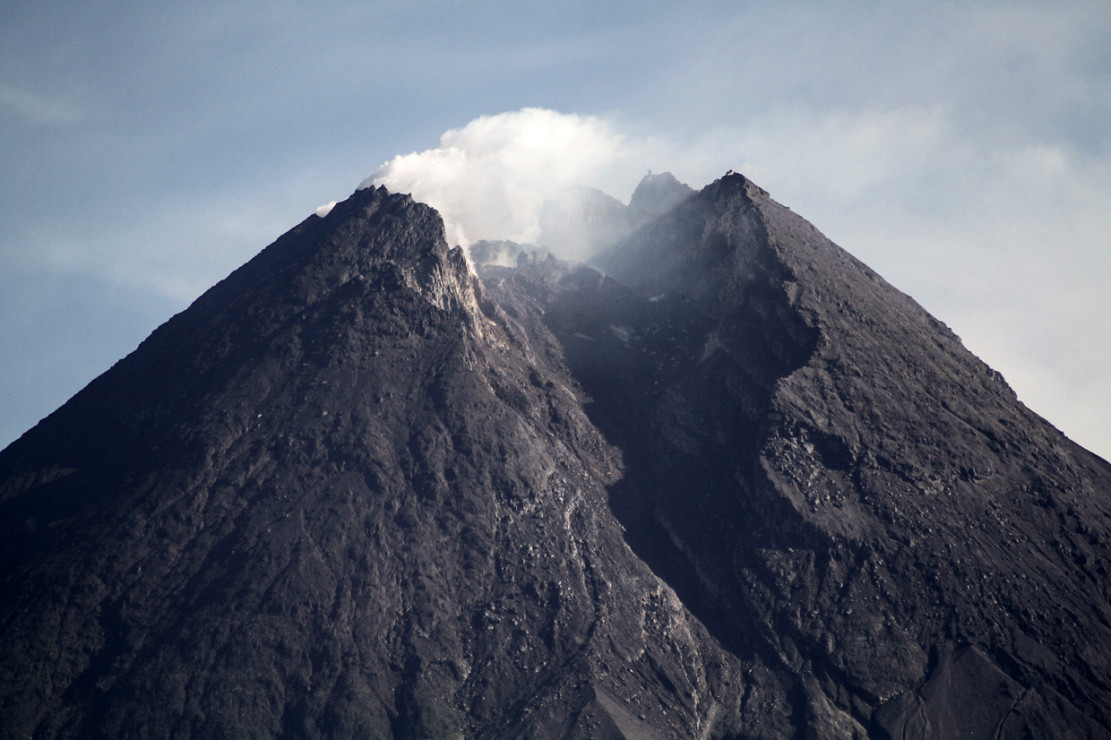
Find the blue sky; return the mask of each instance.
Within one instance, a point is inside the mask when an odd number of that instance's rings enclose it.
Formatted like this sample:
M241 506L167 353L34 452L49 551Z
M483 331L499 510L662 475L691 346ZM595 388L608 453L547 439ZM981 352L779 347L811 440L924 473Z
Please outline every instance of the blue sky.
M1085 446L1111 458L1111 128L1111 5L1105 2L640 2L483 3L201 2L178 6L123 1L38 3L10 0L0 10L0 443L8 443L138 344L152 329L320 205L341 198L395 155L436 148L443 133L479 118L534 107L565 113L585 147L615 141L623 156L597 150L602 167L583 170L625 199L638 172L670 170L697 188L732 168L741 170L951 326L971 349L1003 373L1026 403Z

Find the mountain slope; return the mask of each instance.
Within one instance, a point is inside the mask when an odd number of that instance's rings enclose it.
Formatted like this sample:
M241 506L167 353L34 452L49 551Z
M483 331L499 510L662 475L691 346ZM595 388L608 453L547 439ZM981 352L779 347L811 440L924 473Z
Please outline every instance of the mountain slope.
M613 495L635 549L736 654L764 661L789 684L793 675L811 713L832 705L857 732L904 737L986 733L1104 735L1110 723L1108 532L1111 524L1111 466L1075 445L1019 403L1001 378L967 351L947 328L742 176L731 174L687 200L599 261L606 276L584 271L543 276L549 324L566 347L572 368L594 399L591 418L623 451L629 468Z
M694 195L667 175L647 180L627 218L641 226L591 269L523 256L514 268L485 265L474 277L432 209L381 189L360 190L322 219L313 215L161 328L131 354L0 455L0 736L525 737L677 737L1107 735L1111 469L1020 405L1004 382L927 313L741 176L729 175ZM603 222L626 217L609 204Z
M436 213L402 196L360 190L323 220L311 217L155 333L140 348L2 454L3 736L353 736L526 736L685 735L740 714L739 697L722 685L739 685L740 662L722 651L628 548L605 504L605 484L619 476L619 458L584 417L553 340L537 324L530 335L481 298L459 250L448 251Z

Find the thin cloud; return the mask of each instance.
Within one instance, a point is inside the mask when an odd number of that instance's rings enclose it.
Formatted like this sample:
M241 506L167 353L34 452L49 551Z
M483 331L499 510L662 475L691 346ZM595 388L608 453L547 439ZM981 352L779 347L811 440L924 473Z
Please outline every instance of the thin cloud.
M73 101L62 96L33 92L10 85L0 84L0 107L28 123L36 125L59 125L80 122L86 118L86 112Z

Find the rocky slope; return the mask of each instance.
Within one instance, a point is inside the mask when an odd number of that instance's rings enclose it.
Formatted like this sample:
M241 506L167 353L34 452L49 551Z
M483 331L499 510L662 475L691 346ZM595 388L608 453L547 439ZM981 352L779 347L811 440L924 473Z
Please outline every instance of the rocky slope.
M741 662L721 649L667 588L630 552L606 503L606 486L620 476L620 457L587 420L554 341L537 321L521 325L484 299L458 249L448 251L436 213L404 197L368 189L337 206L325 221L311 217L151 336L144 345L3 453L2 730L4 737L308 736L485 737L692 736L718 724L741 724Z
M649 178L625 212L605 201L603 227L637 228L593 269L523 255L515 267L482 266L476 279L430 208L377 188L359 191L322 219L313 215L153 334L144 344L0 455L0 737L187 737L676 737L1108 735L1111 466L1073 444L1017 402L1005 383L923 310L738 174L694 194L668 176ZM491 244L500 261L517 247Z
M565 347L570 366L594 401L587 409L599 428L625 452L626 474L611 490L613 503L635 549L733 653L776 669L805 715L818 718L831 733L886 736L1105 735L1110 721L1108 530L1111 521L1111 469L1018 403L1002 378L968 352L947 328L749 181L734 174L714 183L598 261L603 273L542 264L527 275L501 276L503 290L545 306L547 322Z

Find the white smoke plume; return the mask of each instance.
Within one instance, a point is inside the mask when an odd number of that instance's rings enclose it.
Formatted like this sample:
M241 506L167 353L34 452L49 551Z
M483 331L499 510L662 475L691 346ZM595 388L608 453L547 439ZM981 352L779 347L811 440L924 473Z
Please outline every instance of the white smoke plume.
M645 170L645 142L634 142L618 133L610 122L595 117L563 114L547 109L528 108L513 112L481 117L458 129L444 132L437 148L395 157L381 166L360 188L383 185L394 192L410 193L417 200L435 207L444 219L449 243L467 246L480 239L536 243L541 235L544 212L567 202L568 193L585 186L595 187L625 202ZM582 257L582 254L560 254L566 257Z

